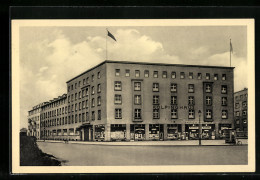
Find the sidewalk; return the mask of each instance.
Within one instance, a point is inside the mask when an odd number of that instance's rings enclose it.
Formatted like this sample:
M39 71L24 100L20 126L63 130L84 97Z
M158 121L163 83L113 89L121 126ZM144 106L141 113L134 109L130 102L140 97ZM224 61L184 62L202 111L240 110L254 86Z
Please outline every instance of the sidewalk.
M199 140L178 140L174 141L143 141L125 142L126 141L118 142L103 142L89 141L91 142L83 141L69 141L68 144L77 144L96 145L100 145L119 146L198 146L199 144ZM201 143L201 145L208 146L229 146L234 144L229 144L225 143L225 140L202 140ZM45 142L56 143L64 143L64 141L45 140ZM43 142L43 140L38 140L38 142ZM243 145L248 145L246 144L243 141Z

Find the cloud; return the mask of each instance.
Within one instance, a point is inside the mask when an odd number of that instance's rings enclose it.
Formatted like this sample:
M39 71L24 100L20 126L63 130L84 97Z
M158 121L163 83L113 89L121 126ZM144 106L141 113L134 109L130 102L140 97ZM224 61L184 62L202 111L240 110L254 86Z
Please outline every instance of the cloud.
M40 74L41 73L47 70L49 68L46 66L42 67L39 69Z

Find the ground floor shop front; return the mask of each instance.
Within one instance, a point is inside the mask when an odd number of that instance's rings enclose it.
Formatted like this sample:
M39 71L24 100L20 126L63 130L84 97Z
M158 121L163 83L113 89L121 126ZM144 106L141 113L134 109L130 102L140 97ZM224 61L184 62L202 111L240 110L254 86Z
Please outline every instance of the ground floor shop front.
M152 141L175 140L195 140L200 138L207 140L221 139L223 136L224 129L232 128L232 124L207 124L202 124L140 124L102 124L96 125L86 124L76 128L62 129L53 130L51 133L47 133L47 136L41 138L43 139L64 140L89 141Z

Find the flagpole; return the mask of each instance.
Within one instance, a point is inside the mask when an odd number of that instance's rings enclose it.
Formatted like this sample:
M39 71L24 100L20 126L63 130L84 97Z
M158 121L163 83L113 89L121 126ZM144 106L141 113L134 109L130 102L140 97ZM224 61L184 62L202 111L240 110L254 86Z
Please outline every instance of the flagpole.
M230 41L230 68L231 66L231 46L232 48L231 42L231 38Z

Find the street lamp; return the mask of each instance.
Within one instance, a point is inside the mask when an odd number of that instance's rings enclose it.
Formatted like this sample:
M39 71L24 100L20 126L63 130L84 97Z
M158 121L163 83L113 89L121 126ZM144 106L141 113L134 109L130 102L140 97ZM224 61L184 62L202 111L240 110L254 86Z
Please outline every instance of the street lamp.
M201 145L201 125L200 121L201 111L200 110L198 111L199 117L199 145Z

